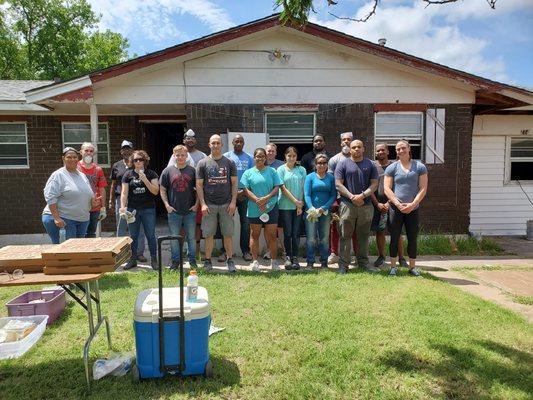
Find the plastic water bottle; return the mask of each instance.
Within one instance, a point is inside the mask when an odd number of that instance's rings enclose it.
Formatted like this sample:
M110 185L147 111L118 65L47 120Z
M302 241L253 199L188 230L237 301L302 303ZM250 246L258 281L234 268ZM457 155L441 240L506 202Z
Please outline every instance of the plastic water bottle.
M197 301L198 289L198 278L197 271L195 270L191 270L187 279L187 293L186 298L188 302L195 302Z
M65 228L61 228L59 231L59 243L63 243L66 239L66 232Z

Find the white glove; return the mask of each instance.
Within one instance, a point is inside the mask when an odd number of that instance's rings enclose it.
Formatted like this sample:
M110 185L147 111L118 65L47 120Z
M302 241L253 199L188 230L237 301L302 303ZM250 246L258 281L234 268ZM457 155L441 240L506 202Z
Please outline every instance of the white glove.
M107 216L106 209L107 208L103 207L100 209L100 213L98 219L100 221L104 220Z

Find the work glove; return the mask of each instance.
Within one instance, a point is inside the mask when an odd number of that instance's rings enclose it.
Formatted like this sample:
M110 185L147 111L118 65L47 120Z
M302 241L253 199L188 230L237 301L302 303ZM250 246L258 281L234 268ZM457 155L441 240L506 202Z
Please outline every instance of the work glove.
M100 221L104 220L107 216L106 209L107 208L103 207L100 209L100 213L98 219Z

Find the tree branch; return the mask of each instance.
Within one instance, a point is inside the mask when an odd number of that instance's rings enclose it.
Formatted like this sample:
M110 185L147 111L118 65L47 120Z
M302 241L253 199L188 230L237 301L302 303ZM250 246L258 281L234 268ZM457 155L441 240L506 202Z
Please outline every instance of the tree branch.
M427 6L434 4L439 5L458 2L457 1L459 0L423 0L423 2L427 4ZM486 0L486 1L490 8L495 9L496 4L497 0Z
M358 19L353 18L349 17L342 17L338 16L333 13L329 12L327 13L338 19L346 20L350 20L356 22L367 22L376 12L377 7L379 3L379 0L373 0L374 2L373 7L365 17ZM328 5L332 5L328 0Z

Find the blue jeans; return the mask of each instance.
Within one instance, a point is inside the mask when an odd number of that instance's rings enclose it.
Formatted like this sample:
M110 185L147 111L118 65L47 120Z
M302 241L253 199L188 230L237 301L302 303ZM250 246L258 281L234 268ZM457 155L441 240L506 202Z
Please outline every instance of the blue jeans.
M167 215L170 233L172 235L179 235L183 228L185 232L188 249L188 257L190 263L196 264L196 242L195 238L196 228L196 214L195 210L183 215L173 212ZM179 246L178 241L173 240L170 242L171 248L171 260L175 262L180 262L179 251Z
M120 204L120 195L116 198L115 205L116 216L117 226L117 237L128 236L128 225L125 219L121 218L119 214ZM136 253L133 253L137 256L143 255L145 246L145 234L141 231L138 238L138 249Z
M65 239L76 238L84 238L86 234L87 228L89 221L80 222L65 218L62 218L65 223ZM42 221L43 225L53 244L59 244L59 234L60 228L55 225L52 215L48 214L42 214Z
M132 239L132 254L137 255L139 254L138 247L141 223L148 242L150 254L152 258L157 258L157 250L155 233L156 217L156 208L149 208L147 209L137 209L134 223L128 224L130 235ZM133 208L128 208L129 212L133 211Z
M329 248L329 232L331 219L331 215L329 212L328 215L323 215L319 217L317 222L310 222L306 217L306 231L307 239L306 243L307 251L307 262L314 262L315 258L315 246L318 238L318 248L321 263L326 262L330 253Z
M283 228L284 240L284 245L286 254L291 260L298 257L298 251L300 235L300 228L303 214L297 215L297 210L279 210L279 220Z
M96 231L98 223L98 219L100 214L100 210L96 211L91 211L90 214L89 225L88 223L87 231L85 237L88 238L95 238L96 236Z

